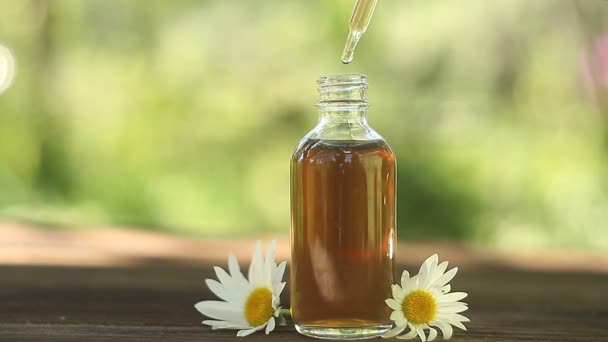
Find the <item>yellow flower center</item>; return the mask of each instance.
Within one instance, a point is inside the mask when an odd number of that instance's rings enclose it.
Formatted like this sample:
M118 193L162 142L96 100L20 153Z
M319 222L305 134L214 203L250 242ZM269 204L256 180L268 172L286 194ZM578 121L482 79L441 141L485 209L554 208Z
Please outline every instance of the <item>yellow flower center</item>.
M411 292L403 299L402 306L402 310L407 320L414 324L424 324L428 323L434 319L436 313L437 305L433 296L428 292L424 290L416 290Z
M274 312L272 305L272 292L268 288L262 287L258 287L251 292L245 303L245 316L249 324L254 327L264 324L271 318Z

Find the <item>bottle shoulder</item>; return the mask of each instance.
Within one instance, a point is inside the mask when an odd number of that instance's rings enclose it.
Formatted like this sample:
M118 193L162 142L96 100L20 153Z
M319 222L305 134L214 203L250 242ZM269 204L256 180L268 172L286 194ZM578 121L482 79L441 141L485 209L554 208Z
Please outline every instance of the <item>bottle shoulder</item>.
M306 134L302 140L310 139L329 140L345 140L368 141L380 140L385 141L385 139L374 129L369 124L358 122L349 122L329 123L319 122L310 132Z
M390 165L395 163L395 157L394 153L388 144L383 139L371 140L330 140L310 138L304 138L298 145L292 156L292 163L315 164L340 163L354 158L359 159L373 158L367 160L382 160Z
M298 159L307 154L317 150L332 151L327 153L339 152L340 149L353 150L369 150L381 151L383 155L390 159L394 159L394 153L385 139L373 128L368 123L364 117L360 117L355 120L336 121L320 119L317 125L302 138L296 147L293 154L293 159Z

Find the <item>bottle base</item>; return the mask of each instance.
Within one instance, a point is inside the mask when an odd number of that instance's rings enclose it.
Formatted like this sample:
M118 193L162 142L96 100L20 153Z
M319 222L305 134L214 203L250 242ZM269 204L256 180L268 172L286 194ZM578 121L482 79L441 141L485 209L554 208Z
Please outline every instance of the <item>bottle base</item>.
M374 338L383 334L392 328L392 325L378 325L358 327L342 327L332 328L316 326L309 326L296 324L295 327L298 332L303 335L314 338L332 340L357 340Z

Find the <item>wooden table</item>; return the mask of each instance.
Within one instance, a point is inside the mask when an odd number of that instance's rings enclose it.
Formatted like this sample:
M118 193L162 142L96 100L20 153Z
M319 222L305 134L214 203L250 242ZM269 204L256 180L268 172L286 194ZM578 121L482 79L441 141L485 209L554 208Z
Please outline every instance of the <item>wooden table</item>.
M231 241L195 239L150 232L117 228L87 229L50 229L8 222L0 226L0 342L38 341L194 341L198 342L236 340L235 331L212 331L200 322L205 318L192 307L197 301L213 298L204 283L204 278L213 278L212 264L225 267L228 251L235 251L244 268L253 247L252 240ZM417 272L420 262L434 252L461 269L452 284L454 291L468 291L470 308L466 315L471 318L467 333L456 329L453 341L608 341L608 256L603 253L540 253L536 256L504 255L450 243L417 243L400 243L397 252L399 275L404 266L412 273ZM270 337L260 333L245 337L246 341L314 341L296 334L292 326L279 327ZM278 244L278 260L289 259L289 246L285 239ZM284 291L282 303L288 305L288 291Z
M216 341L235 340L234 331L212 331L199 323L204 319L193 307L194 302L212 297L202 280L213 276L210 265L158 265L133 267L68 267L4 266L0 268L0 341ZM470 310L467 314L471 319L468 332L455 331L454 341L608 341L608 274L529 272L503 268L467 270L465 267L453 283L453 288L469 291ZM279 329L269 337L258 333L246 339L252 341L312 341L307 338L298 336L290 325Z

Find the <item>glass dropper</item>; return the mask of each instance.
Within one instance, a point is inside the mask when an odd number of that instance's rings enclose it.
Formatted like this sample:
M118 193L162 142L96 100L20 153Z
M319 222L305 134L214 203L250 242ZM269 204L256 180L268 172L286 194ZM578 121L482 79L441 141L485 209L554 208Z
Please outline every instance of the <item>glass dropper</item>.
M357 0L349 24L349 31L347 39L341 58L342 62L346 64L352 62L355 49L360 39L367 29L377 4L379 0Z

